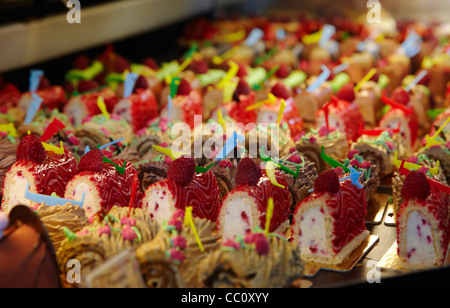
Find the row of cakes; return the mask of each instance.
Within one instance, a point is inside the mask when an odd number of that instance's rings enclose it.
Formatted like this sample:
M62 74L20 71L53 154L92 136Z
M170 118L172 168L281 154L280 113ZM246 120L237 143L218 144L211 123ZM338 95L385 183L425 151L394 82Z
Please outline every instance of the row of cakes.
M408 87L433 94L427 86L431 75L420 70L412 77L410 68L405 70L399 85L393 86L395 77L373 73L373 68L390 64L386 57L372 57L373 67L364 70L361 79L352 81L349 73L351 58L366 53L355 51L348 57L320 59L323 69L315 74L307 72L316 61L300 53L290 43L308 41L320 27L296 34L301 36L294 39L280 22L252 18L253 26L237 41L234 28L200 45L196 42L183 59L160 65L150 59L139 65L132 64L109 48L97 59L77 58L74 70L68 72L64 86L51 86L42 74L29 92L14 94L11 84L3 85L7 99L2 100L6 132L2 142L8 144L9 162L5 169L1 211L8 213L16 204L24 204L40 212L50 211L47 204L72 200L68 206L82 205L84 212L76 229L56 228L59 239L62 231L67 237L55 244L62 265L76 255L96 243L104 253L99 258L102 262L120 249L119 242L138 247L146 241L142 234L150 231L109 213L114 210L127 209L128 219L133 211L141 212L148 224L154 224L174 237L173 227L181 211L192 206L192 217L213 223L208 232L211 237L199 243L214 243L216 256L207 257L213 264L185 267L196 278L188 283L185 276L177 285L195 285L201 281L202 269L217 277L212 269L223 266L222 262L233 268L234 284L248 286L286 286L302 274L299 260L326 263L339 263L368 236L365 224L367 202L382 179L394 175L393 186L399 208L412 208L410 199L419 199L418 203L435 204L442 215L421 214L430 226L439 225L432 237L444 250L448 245L448 192L433 189L437 184L430 185L430 192L417 195L409 188L402 189L406 180L405 164L420 171L427 179L443 173L436 182L446 188L448 151L444 110L431 126L431 119L417 120L417 115L428 110L430 101L417 103ZM169 149L176 138L170 128L182 121L192 129L192 156L198 129L194 120L194 115L202 115L201 129L206 124L214 124L222 139L239 136L248 140L251 134L275 141L279 156L274 159L262 151L249 158L249 142L234 147L241 156L225 159L227 153L213 148L214 156L190 157L175 155ZM279 259L296 267L292 276L282 274L276 261L272 270L276 283L258 274L256 280L241 277L239 270L269 271L255 265L236 264L243 258L230 259L222 254L243 253L255 245L255 258L266 256L270 250L267 242L283 245L293 259ZM151 247L136 253L139 259L145 265L148 285L156 285L153 276L155 251L162 243L153 242L156 232L147 238ZM186 245L176 246L172 240L166 238L161 258L167 262L195 264L182 252ZM240 48L248 50L261 42L266 45L260 65L231 58L238 55ZM436 261L411 255L411 247L405 244L399 253L408 262L441 264L441 252L435 252ZM362 41L361 32L354 33L337 23L332 37L339 38L339 47L350 38ZM223 134L224 123L257 123L252 131L237 130ZM445 74L445 44L433 49L433 56L441 59L434 64ZM407 227L398 227L399 240L416 242ZM301 60L289 66L276 56L279 51ZM263 134L267 121L281 130L279 136ZM229 59L222 54L207 54L226 45L233 50ZM270 27L284 30L284 38L270 39ZM409 36L389 39L399 51ZM262 36L252 45L255 29L265 29ZM223 277L217 281L205 280L212 286L227 282L230 277ZM413 246L414 251L430 253L432 246L428 243L423 250ZM331 68L346 64L341 72L331 75ZM365 90L371 99L360 101L357 96ZM412 58L399 52L397 56L409 63ZM380 90L392 86L390 98ZM280 242L280 234L289 235L290 241ZM257 138L258 145L268 145L268 140ZM445 107L446 98L432 107ZM380 102L389 105L389 111L381 110ZM315 42L306 46L325 49ZM96 257L91 255L85 263L90 264ZM314 121L302 115L314 114ZM32 121L26 119L34 109ZM38 100L42 108L33 108ZM420 41L429 42L424 34ZM432 164L421 169L423 162ZM300 20L299 25L312 23ZM120 221L120 228L111 225Z

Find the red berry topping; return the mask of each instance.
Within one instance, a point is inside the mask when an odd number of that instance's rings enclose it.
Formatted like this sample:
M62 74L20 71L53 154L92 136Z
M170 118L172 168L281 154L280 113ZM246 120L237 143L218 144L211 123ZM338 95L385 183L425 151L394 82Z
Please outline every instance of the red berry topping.
M329 192L330 194L334 194L338 192L339 192L340 188L339 178L336 172L332 169L319 174L315 182L314 187L314 192L319 193L325 192Z
M181 79L177 92L178 95L182 95L185 96L189 95L192 89L189 82L184 79Z
M196 74L206 74L209 70L208 64L207 64L205 60L199 59L201 60L194 60L190 65L190 69Z
M358 150L352 150L350 151L349 152L347 156L348 159L353 159L354 156L360 153L359 152Z
M237 170L235 179L236 185L245 185L256 186L261 176L261 171L260 166L252 159L247 157L240 160Z
M80 80L78 84L77 90L79 93L83 93L97 88L99 87L99 85L96 81L84 80Z
M407 199L413 198L426 199L430 192L430 185L427 179L425 174L419 171L410 171L410 172L405 179L401 192L403 197Z
M290 96L290 93L286 86L283 83L279 82L272 88L272 89L271 93L275 96L279 98L287 100Z
M173 161L168 169L167 174L167 178L172 181L182 186L187 186L192 180L195 174L196 162L194 158L187 156L181 156L181 157Z
M145 89L149 88L149 85L146 78L142 75L140 75L137 79L135 85L135 89Z
M398 87L393 91L392 98L395 101L401 104L406 105L408 104L410 100L409 97L409 93L404 89L400 87Z
M246 95L250 94L251 90L251 88L247 82L243 79L239 79L241 80L239 81L233 96L233 100L238 101L239 101L239 96L242 95Z
M239 65L239 68L237 73L236 76L240 78L246 77L248 74L246 67L243 65Z
M147 66L151 69L155 71L159 70L159 67L155 59L151 58L148 58L143 61L143 64Z
M353 102L355 99L355 95L354 88L353 84L349 83L341 87L341 89L336 93L336 97L341 100L344 100L348 102Z
M98 149L94 149L85 154L80 160L78 167L78 172L87 171L91 171L98 172L102 170L103 166L103 153L102 151Z
M28 160L33 161L37 163L42 163L46 159L47 155L46 151L39 138L35 135L29 134L22 138L21 142L19 144L17 149L16 156L17 160Z
M73 65L75 69L82 70L83 70L87 69L90 65L90 60L87 56L83 55L79 55L75 60Z
M293 155L289 157L288 160L289 161L296 164L302 164L303 162L302 157L298 155Z
M281 79L284 79L288 77L290 72L288 66L285 64L281 64L276 73L276 76Z

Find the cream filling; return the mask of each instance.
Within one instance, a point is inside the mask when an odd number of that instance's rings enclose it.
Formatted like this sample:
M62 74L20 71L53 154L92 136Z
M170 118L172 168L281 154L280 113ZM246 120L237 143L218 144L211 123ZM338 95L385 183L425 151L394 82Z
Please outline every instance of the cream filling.
M123 99L114 107L113 114L120 116L121 119L125 119L128 123L131 123L130 102L128 99Z
M433 243L433 237L432 228L428 221L417 211L413 211L408 217L407 223L406 246L407 257L408 263L415 264L427 264L431 265L436 264L436 254Z

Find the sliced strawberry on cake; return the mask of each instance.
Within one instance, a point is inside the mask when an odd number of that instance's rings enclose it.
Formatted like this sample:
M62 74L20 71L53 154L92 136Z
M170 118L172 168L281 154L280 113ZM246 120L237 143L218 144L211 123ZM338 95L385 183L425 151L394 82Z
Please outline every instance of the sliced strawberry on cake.
M69 151L62 154L58 154L45 150L40 140L37 136L29 134L22 138L17 150L17 160L8 171L5 177L3 189L2 210L8 212L15 206L20 204L32 207L38 204L25 198L26 189L29 182L29 192L45 195L50 195L54 193L59 196L63 196L66 185L69 181L77 172L77 163L74 156Z
M404 201L400 206L397 215L397 233L398 255L403 262L409 267L414 268L424 268L443 265L447 256L450 234L450 229L449 194L440 191L428 182L426 175L420 171L411 171L406 177L401 191Z
M148 122L154 119L158 116L158 104L155 95L152 90L148 88L149 89L139 89L135 91L138 92L130 96L119 101L115 106L112 113L125 120L132 125L133 131L136 132L143 128L146 128Z
M280 185L274 185L271 181L266 171L261 169L252 158L242 158L239 164L236 175L236 188L229 192L225 197L222 203L218 220L218 230L224 241L239 235L244 236L255 228L265 229L266 218L266 214L269 198L273 198L274 206L273 216L270 222L269 232L274 232L281 233L285 231L289 224L290 205L291 199L288 184L284 175L280 171L275 171L275 176L276 182Z
M196 173L196 163L194 158L186 156L182 156L172 162L167 172L167 178L151 185L146 189L143 203L143 207L153 219L155 219L162 225L165 219L167 221L178 208L184 210L188 205L193 207L193 216L210 220L216 222L218 215L220 203L219 195L220 193L215 175L210 171L202 173Z
M99 97L103 98L107 111L110 112L112 111L117 102L117 98L116 94L112 89L108 88L104 88L97 91L92 92L84 94L72 96L63 109L64 113L69 116L71 120L75 126L81 125L82 121L87 117L95 116L95 115L103 113L102 112L98 105L98 101Z
M20 90L14 85L11 83L8 83L0 85L0 107L3 107L12 108L16 107L19 100L20 100L21 94Z
M142 208L142 192L134 187L140 187L137 178L137 172L133 165L128 162L121 160L104 161L103 151L96 149L90 151L81 158L78 168L78 172L68 183L65 191L64 198L74 200L81 200L85 193L84 203L83 207L88 217L98 213L106 213L110 211L113 206L124 207L129 207L131 201L131 208Z
M40 89L35 92L42 100L42 105L51 110L54 109L59 109L63 107L67 101L66 94L62 86L51 86L44 89ZM32 99L32 92L25 92L21 97L18 103L18 107L25 112L27 111L31 103Z
M341 264L349 254L365 240L369 233L365 226L365 219L367 211L366 193L364 188L359 189L349 180L340 182L336 171L333 169L320 173L314 185L314 192L308 197L298 204L293 214L292 235L292 242L299 246L301 259L305 261L309 261L327 264Z

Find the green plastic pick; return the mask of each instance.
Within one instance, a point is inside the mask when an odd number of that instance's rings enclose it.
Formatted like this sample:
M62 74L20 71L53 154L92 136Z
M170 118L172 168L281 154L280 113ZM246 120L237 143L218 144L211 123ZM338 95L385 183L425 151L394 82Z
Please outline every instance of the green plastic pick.
M344 165L335 160L329 156L325 154L324 150L324 146L322 146L321 153L321 158L330 165L334 168L341 167L343 168L346 173L349 173L350 171L350 169Z

